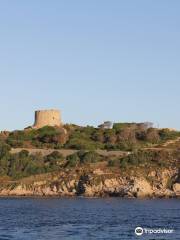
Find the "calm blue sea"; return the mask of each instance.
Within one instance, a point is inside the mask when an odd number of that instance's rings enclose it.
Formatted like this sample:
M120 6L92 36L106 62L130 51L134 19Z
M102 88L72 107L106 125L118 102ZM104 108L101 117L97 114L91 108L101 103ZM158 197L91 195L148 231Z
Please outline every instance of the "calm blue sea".
M4 240L8 239L15 240L40 240L79 239L87 240L88 239L120 239L124 240L135 239L163 239L180 240L180 200L176 199L172 199L164 200L160 199L156 200L141 200L131 199L109 198L96 199L78 198L60 198L0 198L0 240ZM165 234L144 234L139 237L135 235L134 231L136 227L149 228L155 229L160 228L164 229L164 228L173 230L173 233Z

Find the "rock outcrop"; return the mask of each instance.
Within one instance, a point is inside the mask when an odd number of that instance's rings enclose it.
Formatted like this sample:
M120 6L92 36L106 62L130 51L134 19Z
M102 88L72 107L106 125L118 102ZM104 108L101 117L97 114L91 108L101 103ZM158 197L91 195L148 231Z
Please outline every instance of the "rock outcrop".
M43 180L32 179L28 181L23 180L16 182L10 182L1 184L0 193L1 196L69 196L102 197L111 196L126 197L130 198L159 197L180 197L180 183L176 182L173 182L177 177L178 172L165 170L162 172L151 171L147 177L141 176L123 176L119 174L109 174L105 173L101 170L96 170L90 172L72 173L66 173L55 176L44 176ZM172 186L167 184L172 182Z
M180 198L180 183L175 183L173 186L173 190L177 197L178 195Z

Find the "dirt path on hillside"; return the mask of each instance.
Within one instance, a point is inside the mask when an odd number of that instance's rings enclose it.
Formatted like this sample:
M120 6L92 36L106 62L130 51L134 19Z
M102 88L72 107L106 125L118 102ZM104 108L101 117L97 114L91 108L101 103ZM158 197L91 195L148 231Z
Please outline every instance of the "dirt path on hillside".
M28 148L12 148L11 151L11 153L18 153L23 150L27 150L31 154L41 153L44 156L51 154L53 151L57 151L63 155L65 157L66 157L77 152L79 150L69 149L57 149L59 150L53 149L46 149ZM119 157L123 156L127 156L127 155L131 154L131 152L121 151L120 150L116 151L98 150L96 150L97 153L101 155L106 157L113 156ZM166 147L166 150L173 150L172 148L168 148L168 145L173 144L179 141L180 141L180 137L177 138L173 140L170 140L164 143L159 147L158 146L148 147L142 148L145 150L153 150L157 151L160 150L164 150Z
M64 157L68 157L67 156L75 153L79 150L67 149L57 149L59 150L53 149L34 149L30 148L32 149L26 148L12 148L11 151L11 153L18 153L23 150L26 150L31 154L41 153L44 156L51 154L53 151L57 151L63 155ZM130 154L130 152L120 151L114 151L100 150L96 150L97 153L103 156L118 156L116 157L124 156Z

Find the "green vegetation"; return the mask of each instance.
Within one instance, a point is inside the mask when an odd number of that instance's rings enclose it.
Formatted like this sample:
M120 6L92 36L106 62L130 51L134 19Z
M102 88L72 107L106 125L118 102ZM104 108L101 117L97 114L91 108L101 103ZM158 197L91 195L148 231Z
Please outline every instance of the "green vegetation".
M160 139L164 141L176 139L178 137L180 137L180 132L176 131L171 131L168 129L163 129L159 130L159 133Z
M75 154L69 155L67 158L67 165L66 166L70 167L74 167L78 165L76 164L78 164L80 160L78 155L76 152Z
M36 174L44 173L54 171L60 169L60 165L63 161L64 160L62 155L55 151L48 155L44 157L39 153L32 155L30 155L28 151L24 150L16 154L11 154L10 151L10 147L7 145L1 144L0 147L0 175L3 176L9 176L13 178L14 179L16 179Z
M63 129L46 126L42 128L37 130L33 129L21 131L15 131L10 133L6 140L6 143L10 145L12 147L28 147L47 148L47 147L56 149L60 148L64 145L67 140L67 135Z
M169 152L165 150L158 151L144 150L136 151L124 157L104 157L94 151L86 151L80 150L73 154L67 156L66 158L61 154L57 151L54 151L48 155L44 157L41 153L37 153L32 155L26 150L23 150L18 153L14 154L10 153L10 147L6 144L0 144L0 176L8 176L12 179L18 179L29 176L39 174L57 171L62 170L65 168L71 169L76 167L81 168L82 166L89 167L94 164L101 162L106 166L111 168L112 167L118 169L120 168L126 170L130 167L151 167L149 166L158 167L168 167L171 163L175 163L179 161L180 157L180 151L173 151Z
M148 149L150 150L140 150L133 152L125 157L117 158L112 159L108 160L108 167L114 167L118 168L119 167L124 170L127 170L132 167L134 168L141 167L146 168L153 167L155 168L160 167L160 168L173 166L180 167L179 162L180 156L180 152L178 151L169 151L165 149L166 150L152 150Z
M78 152L68 156L67 159L67 166L70 167L74 167L78 165L79 164L87 164L94 163L98 162L102 160L102 156L101 156L97 153L94 151L87 151L89 152L82 151L78 151Z
M7 176L13 179L17 179L33 175L61 170L63 168L72 168L84 166L88 167L99 162L104 162L107 167L119 169L127 169L130 167L147 167L151 166L164 167L168 166L172 162L178 162L180 158L180 153L176 150L180 149L180 142L176 141L170 144L174 146L170 151L166 149L166 145L162 145L168 141L176 139L180 136L180 132L174 131L167 129L160 129L152 128L152 124L148 123L139 124L133 123L115 123L111 129L99 128L95 128L90 126L82 127L75 125L66 125L62 128L48 127L44 127L40 129L32 129L21 131L6 132L0 134L0 176ZM31 155L28 151L23 150L13 155L10 150L17 147L26 148L49 148L54 149L54 152L46 156L39 153ZM104 157L97 153L96 149L109 150L118 150L129 151L125 157ZM77 152L64 158L56 149L75 149ZM155 148L159 146L156 150L152 148Z
M178 160L179 154L177 153L171 152L163 150L158 151L146 150L140 150L125 157L121 159L120 160L120 168L126 168L130 166L146 166L146 167L155 165L156 166L165 167L169 165L173 160L175 158L177 158Z
M78 152L68 156L65 159L58 151L54 151L48 155L43 157L41 153L37 153L32 155L26 150L23 150L15 154L11 154L10 151L11 149L9 145L5 144L0 144L0 176L8 176L13 179L17 179L37 174L45 173L60 170L61 168L68 167L72 168L78 165L93 163L101 161L102 157L94 151L85 152L87 151L78 151Z
M168 140L174 139L180 136L180 132L174 131L167 129L157 129L152 127L152 124L148 123L115 123L112 129L96 128L89 126L85 127L81 127L76 125L66 125L62 128L49 127L47 126L37 130L33 129L26 130L22 131L18 131L10 132L7 137L0 136L0 140L14 148L18 147L49 148L59 149L63 148L68 149L84 150L88 150L92 151L98 149L114 150L133 151L141 148L147 146L147 147L155 145L160 144Z

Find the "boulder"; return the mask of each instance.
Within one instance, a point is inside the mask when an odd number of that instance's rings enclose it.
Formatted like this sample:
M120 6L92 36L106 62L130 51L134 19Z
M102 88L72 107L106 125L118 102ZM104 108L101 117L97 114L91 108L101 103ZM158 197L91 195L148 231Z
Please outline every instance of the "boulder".
M135 179L132 184L132 185L129 190L129 194L131 195L132 194L137 197L140 198L145 197L152 196L153 192L152 186L150 184L146 179L139 178L135 178Z
M180 183L175 183L173 186L173 190L176 195L176 196L180 196Z

